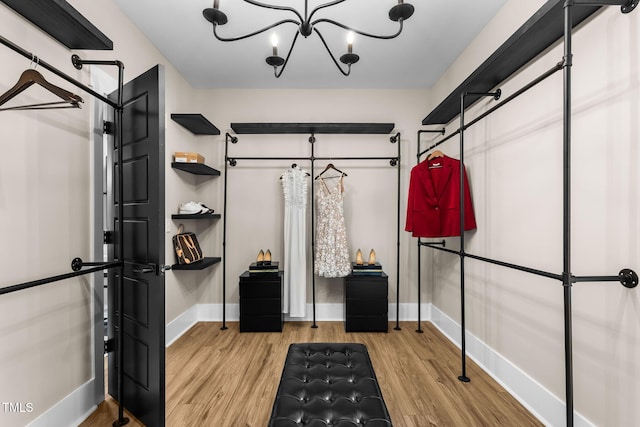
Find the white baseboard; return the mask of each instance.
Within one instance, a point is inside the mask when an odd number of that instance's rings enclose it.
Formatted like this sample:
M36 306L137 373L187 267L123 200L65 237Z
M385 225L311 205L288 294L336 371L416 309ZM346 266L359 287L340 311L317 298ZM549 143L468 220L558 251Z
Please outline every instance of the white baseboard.
M168 323L166 327L166 346L169 346L197 322L221 322L223 317L223 308L221 304L199 304L193 306L175 319ZM316 304L316 321L340 321L344 320L343 304L339 303L331 304ZM418 309L416 304L406 303L399 304L399 321L418 321ZM231 322L239 322L239 304L226 304L225 320ZM292 318L285 314L286 322L313 321L313 306L308 303L305 317ZM431 304L421 304L420 319L427 322L430 318ZM389 305L389 321L393 322L396 318L397 309L395 303Z
M493 378L544 424L548 426L562 426L566 425L565 403L519 368L476 337L467 331L466 336L466 352L468 356ZM430 311L432 323L451 341L460 348L461 329L460 325L433 305ZM576 411L573 424L577 427L595 427L592 423Z
M176 340L192 327L196 323L201 321L198 309L198 305L194 305L166 325L165 332L165 342L167 347L171 345Z
M76 426L80 424L94 412L97 406L93 403L94 395L94 380L92 379L75 390L59 402L50 408L27 425L30 427L71 426Z

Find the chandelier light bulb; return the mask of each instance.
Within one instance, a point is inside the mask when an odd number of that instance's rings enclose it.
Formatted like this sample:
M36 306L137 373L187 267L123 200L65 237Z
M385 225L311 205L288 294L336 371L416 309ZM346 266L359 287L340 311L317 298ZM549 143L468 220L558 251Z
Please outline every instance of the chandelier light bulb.
M276 33L273 33L271 37L271 42L273 50L273 56L277 56L277 50L278 42L278 38Z
M355 37L355 35L353 31L349 31L347 35L348 51L348 53L352 53L353 49L353 44Z

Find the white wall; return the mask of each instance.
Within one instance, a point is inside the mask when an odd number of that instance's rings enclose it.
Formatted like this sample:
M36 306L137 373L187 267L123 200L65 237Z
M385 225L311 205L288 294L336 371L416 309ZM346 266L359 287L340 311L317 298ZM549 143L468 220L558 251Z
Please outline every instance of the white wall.
M25 282L70 271L70 261L75 257L90 258L90 219L89 124L90 98L80 93L86 102L81 110L0 111L0 146L3 154L0 158L0 218L4 226L0 258L1 286ZM0 301L0 335L3 339L0 354L0 402L19 403L25 412L10 412L4 404L0 409L0 425L23 425L92 377L91 340L91 287L86 277L1 296ZM80 76L67 63L70 53L47 36L26 26L21 19L3 5L0 9L3 36L40 55L48 62L64 69L73 76ZM4 93L17 82L21 72L30 67L30 61L4 47L0 47L0 92ZM55 100L45 90L33 87L5 106ZM47 80L77 93L71 86L40 67Z
M395 123L395 132L402 132L402 155L401 225L403 229L408 170L415 164L415 139L425 107L428 90L210 90L198 92L198 99L206 115L219 124L223 134L213 147L212 162L214 167L224 170L224 134L233 122L385 122ZM238 277L254 261L259 249L271 249L274 260L283 260L283 198L279 176L294 162L290 161L239 161L236 167L228 169L228 187L227 230L227 303L238 303ZM344 181L345 213L349 247L352 258L359 247L367 255L372 247L389 276L391 302L395 302L396 268L397 169L384 160L367 162L336 160L334 164L349 175ZM318 134L314 154L319 157L360 156L396 156L397 146L389 142L390 135L328 135ZM309 135L238 135L239 143L230 145L230 156L306 156L310 154ZM316 277L317 304L342 303L342 279L327 279ZM203 283L201 303L221 303L222 293L219 287ZM411 243L407 233L402 230L401 261L405 272ZM401 283L401 302L409 301L414 290L407 276L403 275ZM223 179L212 188L217 202L216 208L222 209ZM222 221L214 227L214 247L220 248L222 225ZM311 262L307 282L307 301L311 303ZM316 176L329 161L316 161ZM310 169L309 161L296 161L303 168Z
M91 97L39 67L46 79L81 95L85 101L83 110L0 112L0 142L4 155L0 157L0 217L5 225L4 245L0 252L3 286L70 272L70 260L77 256L85 260L91 260L92 218L91 150L90 141ZM61 401L70 402L84 399L84 403L74 405L75 414L62 413L65 425L82 419L92 401L83 394L92 394L91 387L81 387L94 377L92 347L92 309L93 285L88 277L77 278L0 297L0 319L2 342L0 353L0 402L30 404L31 410L20 413L10 413L0 406L0 425L25 425ZM166 112L191 112L192 89L151 43L142 35L111 1L101 2L69 1L72 5L114 41L114 51L76 51L85 59L117 59L125 63L125 82L159 63L166 67ZM91 66L77 72L70 63L71 52L5 6L1 5L2 36L20 45L66 73L88 84ZM167 320L189 308L196 300L188 298L190 282L196 280L192 277L176 279L170 274L166 279L168 300L176 305L167 305ZM23 70L29 67L29 61L4 47L0 47L1 76L0 93L13 86ZM166 170L171 171L170 164L173 141L194 139L168 118ZM173 175L167 173L167 214L174 212L178 192L188 191L188 186L181 186ZM166 236L168 264L173 262L170 241L176 227L172 224ZM35 88L27 91L21 100L46 96ZM112 77L117 75L115 67L103 67Z
M637 166L640 156L638 148L639 36L638 14L622 15L617 7L610 7L574 32L573 101L572 223L573 275L616 275L621 268L639 269L640 201ZM468 234L467 252L562 274L562 73L557 74L465 132L465 157L479 230ZM560 282L466 259L467 328L470 332L564 401L564 373L563 290ZM588 283L573 286L573 332L575 409L594 424L605 426L636 425L640 412L636 403L640 397L640 317L638 289L629 290L616 283ZM477 66L477 49L493 51L514 31L501 29L520 26L532 13L522 10L522 2L511 0L433 89L434 106ZM459 262L457 256L428 252L422 262L434 272L428 278L426 296L448 316L459 320ZM562 46L557 45L501 86L504 98L562 60ZM495 102L483 101L465 116L468 122ZM457 137L442 148L448 155L459 156ZM458 239L451 239L449 247L458 247ZM456 119L449 127L449 131L459 127Z

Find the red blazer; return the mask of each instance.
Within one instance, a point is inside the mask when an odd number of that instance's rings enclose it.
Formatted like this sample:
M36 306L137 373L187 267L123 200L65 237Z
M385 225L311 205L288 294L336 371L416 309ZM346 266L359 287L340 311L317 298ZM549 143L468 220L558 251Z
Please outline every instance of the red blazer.
M426 160L417 165L411 170L405 230L412 232L413 237L444 237L460 235L460 161L449 157L445 156ZM464 175L464 203L465 211L464 226L465 230L476 229L475 217L465 170ZM433 167L439 163L440 167Z

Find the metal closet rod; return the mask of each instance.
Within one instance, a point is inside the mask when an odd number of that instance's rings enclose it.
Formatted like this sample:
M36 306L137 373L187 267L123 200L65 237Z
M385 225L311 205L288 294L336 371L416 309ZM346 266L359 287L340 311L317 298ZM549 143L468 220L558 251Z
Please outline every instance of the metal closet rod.
M227 185L228 181L227 176L228 164L232 166L236 166L238 160L286 160L290 161L300 160L311 161L311 170L313 173L314 161L319 160L389 160L390 166L394 167L397 166L397 171L398 175L397 180L397 238L396 259L397 263L396 274L396 325L393 330L401 330L399 325L400 277L399 271L400 265L400 178L401 168L400 161L401 151L400 147L401 141L401 133L399 132L389 138L390 142L393 144L397 143L397 156L391 157L316 157L314 149L316 140L314 132L309 138L309 142L311 145L311 155L307 156L293 157L289 156L285 157L230 157L228 154L228 143L237 144L238 138L227 132L225 135L225 163L224 174L225 178L224 199L224 207L225 213L227 208ZM223 298L223 323L221 330L228 329L226 325L226 234L227 224L226 220L229 215L223 215L223 284L222 288ZM310 328L317 328L316 317L316 296L315 275L312 275L312 292L313 324ZM315 263L315 236L313 232L311 238L312 258ZM315 229L313 210L314 204L311 204L311 230ZM313 195L314 189L314 180L311 180L311 192Z
M458 251L436 246L442 244L438 242L420 242L420 245L425 246L445 252L486 262L522 271L545 277L546 277L562 281L562 275L543 271L519 265L474 255L463 251Z
M394 156L386 157L310 157L305 157L228 157L226 161L235 160L306 160L310 161L321 160L382 160L396 160L399 158Z
M100 94L73 78L51 65L32 53L27 51L4 37L0 36L0 43L8 47L26 58L36 62L36 64L41 66L51 72L55 74L72 84L114 108L118 108L118 104Z
M502 101L465 125L462 130L466 130L486 117L532 88L557 72L563 69L565 61L564 59L553 67ZM462 131L459 127L455 132L446 137L424 150L418 153L418 158L457 135Z
M93 267L82 271L75 271L73 272L32 281L0 288L0 295L6 294L34 287L83 275L103 270L122 266L122 262L106 262L102 263L85 263L85 265L89 265Z
M269 156L265 157L226 157L226 161L230 162L232 166L236 166L235 161L240 160L285 160L289 161L294 160L304 160L308 161L325 160L331 161L334 160L390 160L396 163L399 159L399 156L394 156L382 157L378 156L358 157L320 157L313 155L309 156L302 156L298 157L294 156L278 157L273 157ZM238 142L238 138L228 133L226 135L226 139L231 141L234 144ZM390 142L395 143L399 140L400 136L399 132L390 138ZM314 133L309 138L309 142L313 144L316 141ZM392 163L392 167L396 164Z

